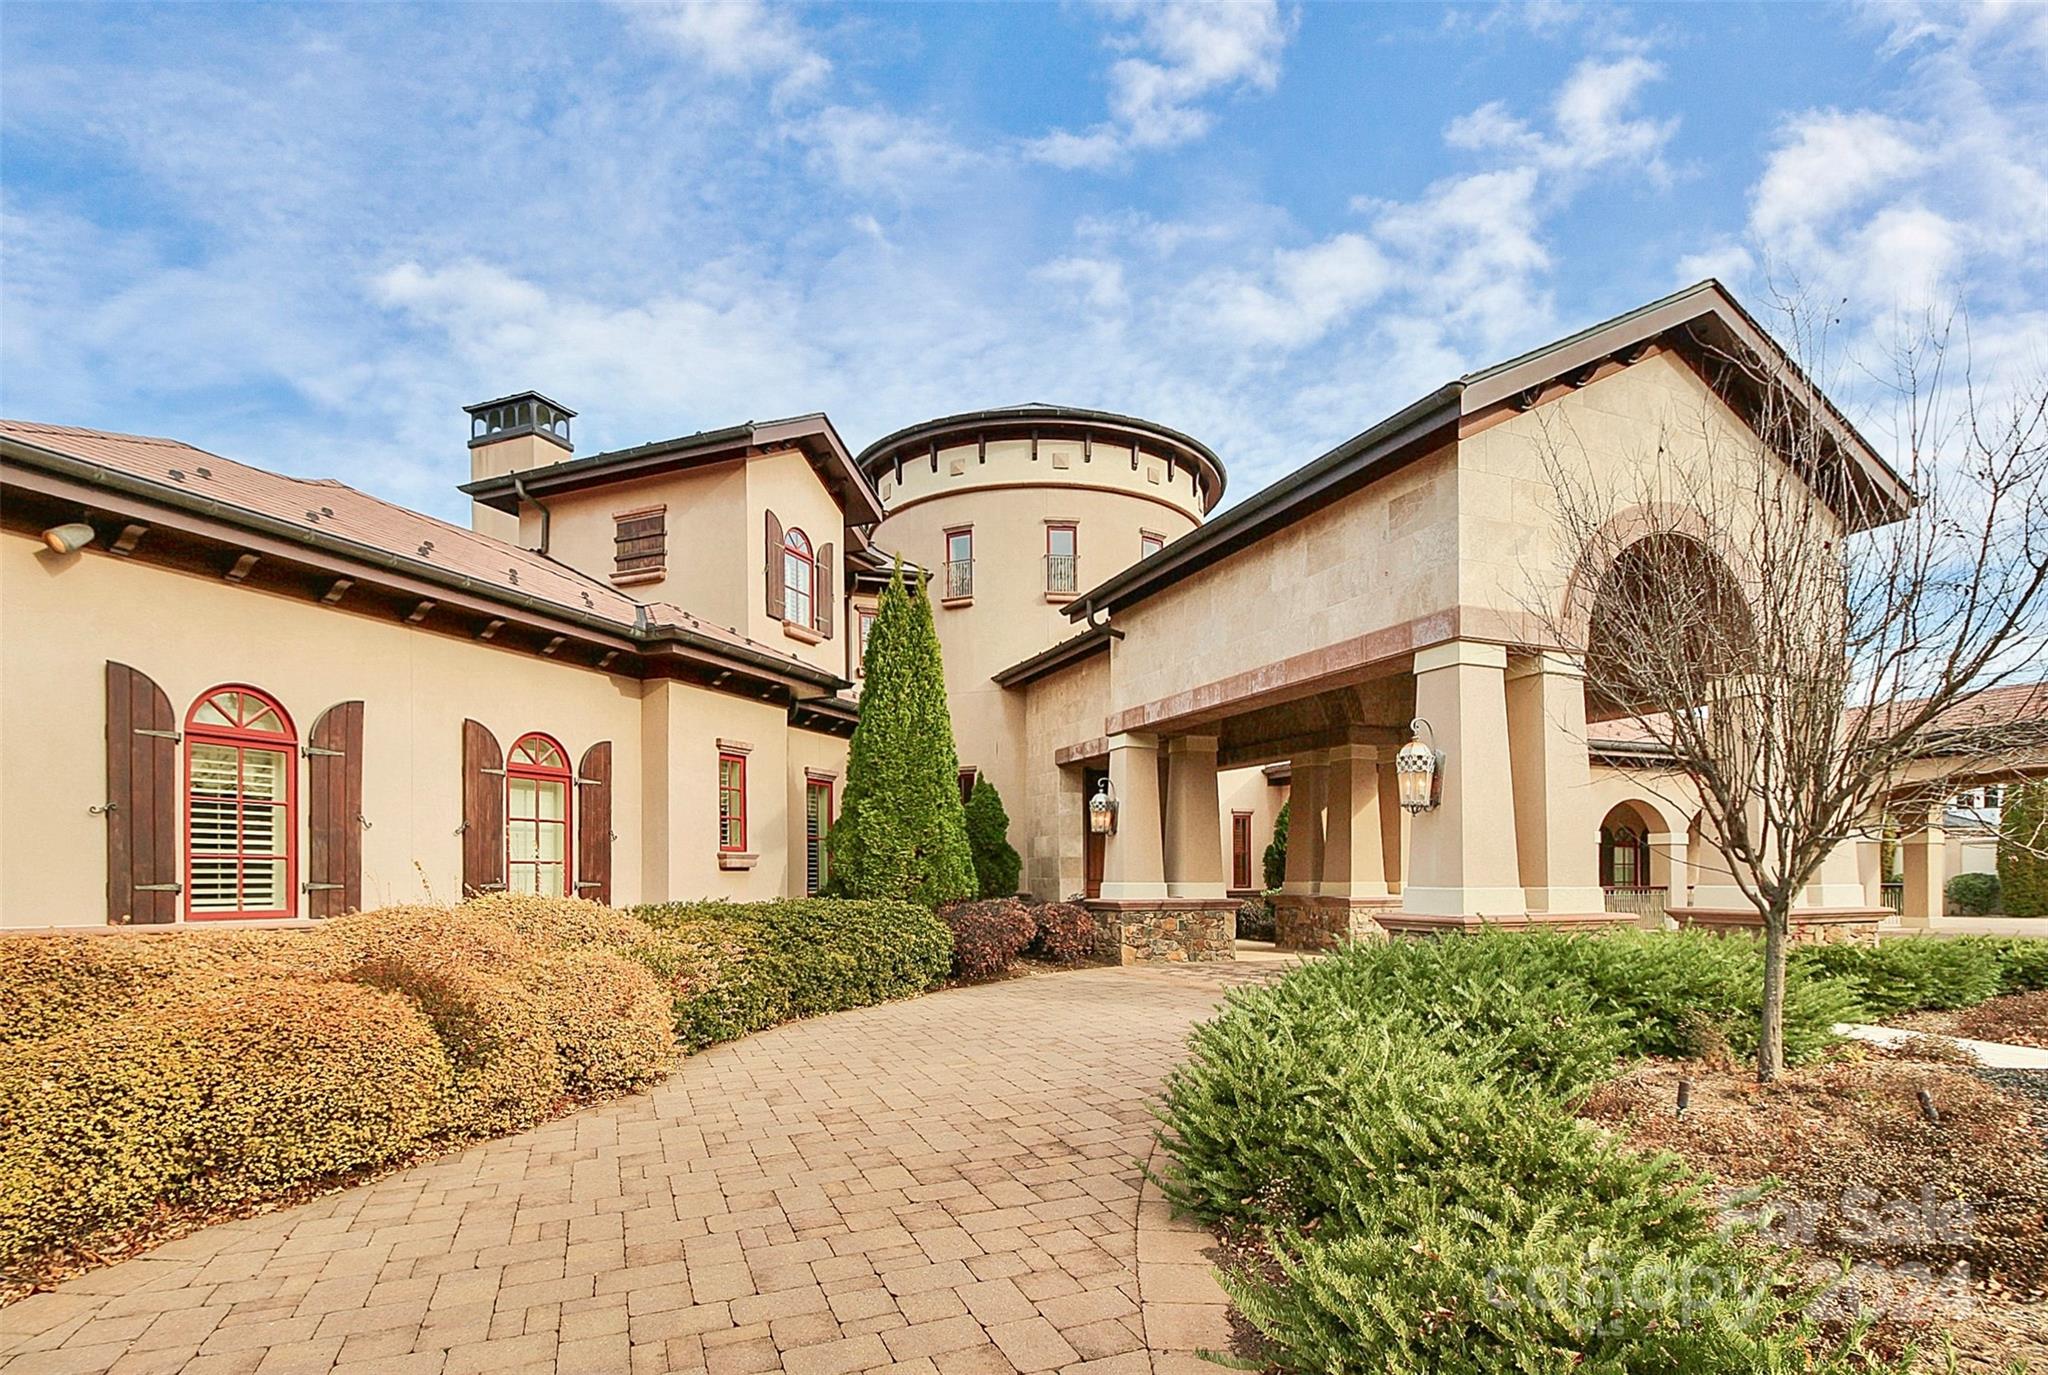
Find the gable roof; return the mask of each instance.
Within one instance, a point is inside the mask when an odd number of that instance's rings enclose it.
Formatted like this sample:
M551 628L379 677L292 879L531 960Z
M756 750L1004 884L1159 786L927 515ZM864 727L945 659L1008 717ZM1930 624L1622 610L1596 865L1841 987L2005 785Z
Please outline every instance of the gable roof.
M539 497L581 490L614 482L732 461L764 452L794 448L804 453L814 471L839 503L849 525L874 525L884 516L879 498L824 413L813 413L779 420L739 424L582 457L464 484L458 489L482 504L516 515L522 490Z
M1137 564L1123 570L1061 608L1072 619L1129 606L1364 487L1455 437L1460 420L1505 404L1524 405L1546 384L1574 374L1583 376L1603 361L1665 337L1687 348L1715 348L1772 360L1783 372L1795 394L1857 466L1880 497L1902 516L1913 497L1903 480L1719 282L1711 278L1526 353L1453 380L1347 440Z
M386 567L516 608L539 609L635 641L675 640L728 654L789 679L824 686L844 685L842 680L783 651L706 621L669 602L638 602L607 583L536 552L377 498L330 478L296 478L247 465L172 439L0 419L0 457L24 467L79 480L81 485L221 519L230 524Z

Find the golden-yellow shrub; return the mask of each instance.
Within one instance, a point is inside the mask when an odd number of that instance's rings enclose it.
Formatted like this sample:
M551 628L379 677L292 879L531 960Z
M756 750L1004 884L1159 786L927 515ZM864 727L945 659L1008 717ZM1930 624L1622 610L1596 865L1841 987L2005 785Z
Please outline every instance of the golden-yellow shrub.
M329 977L334 971L335 953L313 933L286 930L145 932L140 930L97 935L58 933L0 939L0 1044L39 1039L103 1021L168 998L186 999L200 987L279 977Z
M538 998L552 1034L562 1079L570 1093L595 1094L628 1088L655 1077L675 1056L674 1016L670 995L647 969L602 949L537 953L522 970L519 981Z
M503 892L477 896L464 902L458 911L478 916L505 927L539 949L564 950L595 948L619 951L633 948L649 939L650 928L622 912L588 900Z
M507 972L527 956L530 946L516 932L476 911L442 906L417 905L392 907L351 914L329 921L318 935L337 949L344 964L351 968L398 956L416 962L450 961L473 968Z
M0 1263L138 1222L162 1205L213 1205L255 1198L309 1179L384 1163L414 1150L439 1124L451 1083L451 1065L430 1024L407 999L369 987L340 982L269 979L211 988L49 1037L0 1047Z
M430 953L420 958L397 954L379 956L358 967L353 976L362 983L404 994L429 1021L453 1068L452 1092L448 1095L442 1122L448 1131L463 1134L486 1134L527 1127L544 1118L562 1095L564 1087L553 1032L541 999L520 984L513 973L476 968Z

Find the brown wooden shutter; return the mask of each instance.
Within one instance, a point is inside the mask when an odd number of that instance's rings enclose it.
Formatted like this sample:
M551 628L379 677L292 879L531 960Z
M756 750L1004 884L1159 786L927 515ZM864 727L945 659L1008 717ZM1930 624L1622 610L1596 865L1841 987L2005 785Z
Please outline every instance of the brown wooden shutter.
M492 733L475 720L464 720L462 742L462 882L464 895L505 889L505 771L502 752Z
M782 620L785 609L784 584L784 529L772 510L766 514L765 542L766 548L766 594L767 612L772 619Z
M177 847L176 817L178 732L169 699L151 679L130 667L109 661L106 667L108 921L113 924L155 924L175 921L182 860Z
M612 901L612 747L609 741L595 743L586 750L579 764L576 778L577 872L576 895L607 905Z
M828 640L834 632L836 601L835 589L836 583L833 544L827 543L820 548L817 563L817 584L814 606L815 629Z
M308 771L307 808L308 819L307 912L313 918L326 918L362 908L362 848L363 702L346 701L327 708L313 725L307 741Z
M616 517L615 548L615 573L623 575L659 573L665 569L665 508Z

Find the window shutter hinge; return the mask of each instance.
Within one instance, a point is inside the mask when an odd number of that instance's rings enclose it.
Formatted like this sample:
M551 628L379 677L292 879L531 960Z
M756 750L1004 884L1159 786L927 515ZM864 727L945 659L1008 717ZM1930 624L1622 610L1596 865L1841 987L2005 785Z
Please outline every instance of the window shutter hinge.
M577 786L606 786L610 780L591 779L579 777L575 780Z
M574 886L579 889L590 888L598 888L603 886L600 881L578 881Z
M315 882L307 881L302 884L303 891L308 892L337 891L343 889L345 885L341 883Z
M309 744L303 747L303 755L308 758L317 757L346 757L347 751L315 746Z
M501 767L497 768L487 767L488 766L479 768L480 773L499 777L503 777L507 775L507 770Z
M182 739L180 732L147 728L134 728L133 733L139 735L165 739L175 743Z
M143 892L162 892L177 893L182 891L182 883L175 883L149 884L138 884L132 885L134 891Z

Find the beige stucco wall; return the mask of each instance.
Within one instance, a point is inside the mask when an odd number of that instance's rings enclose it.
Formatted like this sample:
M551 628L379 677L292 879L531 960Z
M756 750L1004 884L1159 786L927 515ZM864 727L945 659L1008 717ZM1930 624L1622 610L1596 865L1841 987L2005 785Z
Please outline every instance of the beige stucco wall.
M1002 792L1012 816L1012 841L1023 853L1031 842L1014 799L1026 785L1026 771L1037 763L1028 752L1024 697L996 686L991 676L1081 631L1058 608L1072 597L1045 591L1046 525L1069 522L1077 526L1078 588L1086 590L1141 558L1141 531L1173 539L1195 527L1197 507L1182 468L1182 503L1161 504L1140 475L1132 494L1129 452L1097 445L1093 463L1082 464L1078 440L1071 445L1071 467L1053 466L1061 446L1042 442L1039 464L1029 464L1027 442L991 442L989 470L1005 472L1018 461L1037 471L1034 486L1003 485L978 475L973 448L941 451L941 483L954 482L939 499L918 501L891 515L875 531L876 545L933 570L936 626L941 643L959 763L977 768ZM975 568L973 600L949 605L944 598L945 531L972 526ZM948 454L963 455L968 475L948 480ZM928 465L906 463L906 479L920 472L929 479ZM1083 735L1101 734L1100 713ZM1009 452L1021 444L1025 457Z
M844 672L845 599L847 590L843 570L846 547L843 511L799 451L787 450L750 459L745 465L747 508L742 529L727 531L726 538L740 540L746 555L734 562L735 569L745 569L747 590L742 597L748 619L739 628L752 638L835 674ZM833 636L818 643L786 632L779 615L771 616L766 605L765 516L772 511L785 529L802 529L818 555L826 544L833 545L835 599Z
M1251 815L1251 889L1263 889L1263 854L1273 838L1274 823L1280 808L1289 796L1287 784L1274 785L1266 776L1262 766L1219 771L1218 782L1221 841L1226 886L1234 890L1232 828L1234 815L1243 812Z
M762 536L757 528L744 542L749 465L737 460L706 468L631 481L549 498L549 555L600 580L611 581L616 564L616 521L619 514L664 506L667 536L664 577L617 584L626 594L641 600L674 602L717 626L740 627L749 604L744 595L760 586L760 579L747 580L746 567L758 563ZM540 546L540 519L536 506L526 503L519 538L528 548Z
M595 741L611 740L614 751L614 900L622 904L662 897L770 897L801 886L801 838L792 846L785 817L790 775L808 765L843 769L845 741L790 728L780 707L687 685L636 681L347 611L93 552L59 558L31 538L7 532L0 540L0 874L0 927L105 924L105 823L87 810L105 801L104 664L111 659L130 664L161 685L181 719L198 695L223 683L250 683L281 700L302 739L325 708L351 698L364 701L364 903L369 906L459 895L460 727L465 717L482 721L506 749L527 730L550 733L577 759ZM750 741L751 843L762 856L754 870L731 874L718 869L716 838L716 741L721 735ZM306 823L301 806L296 835L302 881Z
M1116 647L1112 710L1122 710L1440 611L1455 604L1458 478L1453 449L1447 448L1337 502L1117 614L1116 624L1127 636Z
M986 446L985 462L975 442L939 449L936 472L928 454L906 455L900 469L888 466L877 477L877 489L887 510L905 513L913 504L938 494L1046 483L1132 495L1160 505L1163 519L1178 511L1187 525L1199 520L1205 507L1193 470L1184 462L1170 472L1165 459L1147 451L1134 469L1130 447L1097 442L1086 452L1080 439L1041 439L1036 462L1029 439L992 440Z
M1007 793L1012 839L1024 861L1022 882L1027 891L1042 899L1064 898L1080 892L1083 885L1083 767L1062 768L1053 763L1057 751L1099 737L1108 684L1108 656L1098 654L1039 680L1010 696L1019 697L1024 723L1017 790Z

